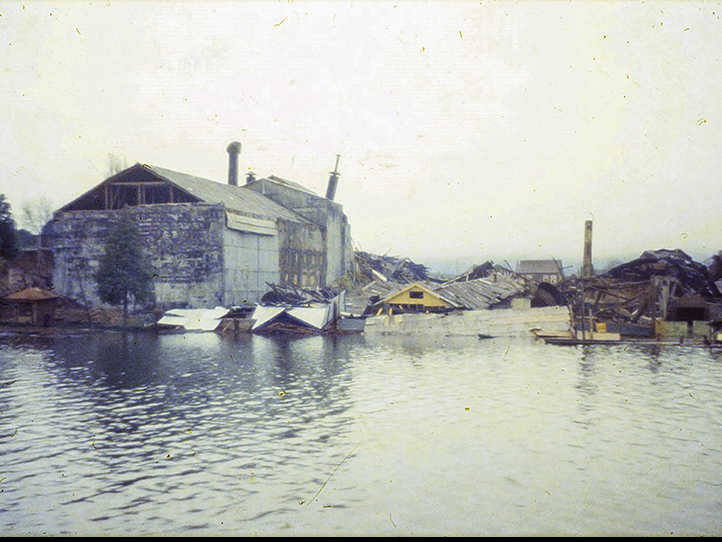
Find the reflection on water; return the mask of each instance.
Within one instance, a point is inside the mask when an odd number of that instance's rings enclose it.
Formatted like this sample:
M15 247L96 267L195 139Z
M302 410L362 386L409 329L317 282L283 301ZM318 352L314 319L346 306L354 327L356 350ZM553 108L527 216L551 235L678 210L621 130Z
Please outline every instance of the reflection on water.
M504 341L452 337L330 336L293 337L244 335L229 339L210 333L159 336L148 333L98 332L46 337L7 335L0 337L0 442L3 456L0 509L7 534L358 534L381 535L452 534L719 534L722 514L722 399L718 393L721 369L718 351L689 347L633 346L555 347L523 339Z

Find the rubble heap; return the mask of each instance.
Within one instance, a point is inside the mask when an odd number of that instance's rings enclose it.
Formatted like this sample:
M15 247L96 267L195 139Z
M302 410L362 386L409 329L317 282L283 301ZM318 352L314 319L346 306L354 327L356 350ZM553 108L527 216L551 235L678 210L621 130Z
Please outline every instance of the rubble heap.
M620 265L606 272L603 276L620 281L648 281L654 276L665 276L673 278L678 286L678 296L687 293L695 293L705 298L721 298L722 294L713 281L707 266L694 260L682 250L669 250L663 249L655 251L646 251L637 259Z
M427 267L423 265L418 264L407 258L388 256L380 256L356 250L355 255L358 268L357 283L362 286L378 279L385 281L389 280L405 284L419 281L434 280L429 276Z
M261 299L261 304L265 306L307 306L316 303L327 303L339 293L330 288L306 289L291 284L285 285L279 285L271 283L265 283L269 286L270 290L263 295Z
M662 249L654 251L646 251L638 258L615 267L605 273L588 278L570 277L559 288L576 315L591 314L596 321L650 325L655 318L667 318L667 311L678 299L694 299L701 304L712 304L722 302L722 296L706 266L695 261L683 251Z
M411 282L445 298L455 305L448 310L478 310L507 307L514 297L533 297L531 306L546 306L556 304L554 299L548 300L537 295L537 283L504 267L497 265L490 261L472 267L466 272L446 281L429 277L425 267L406 260L393 259L389 262L382 259L382 263L390 265L392 271L402 270L406 273L389 273L392 277L401 275L401 279L388 278L380 273L376 267L372 267L368 278L372 278L347 299L348 303L357 314L362 308L365 314L375 314L384 305L384 300L402 290ZM369 266L379 260L366 259ZM412 311L429 309L406 309Z
M482 264L473 266L466 272L446 282L448 283L457 282L461 282L489 277L491 275L496 272L502 272L512 273L508 269L495 265L492 261L488 261Z

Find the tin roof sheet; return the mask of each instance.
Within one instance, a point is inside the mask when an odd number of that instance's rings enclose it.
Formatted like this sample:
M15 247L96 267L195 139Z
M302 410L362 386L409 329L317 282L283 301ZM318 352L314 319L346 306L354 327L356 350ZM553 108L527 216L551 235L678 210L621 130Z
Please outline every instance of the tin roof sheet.
M305 218L262 195L250 190L171 170L150 165L144 164L143 167L158 176L172 183L181 189L207 203L220 204L228 209L244 215L262 219L282 219L294 222L309 223Z

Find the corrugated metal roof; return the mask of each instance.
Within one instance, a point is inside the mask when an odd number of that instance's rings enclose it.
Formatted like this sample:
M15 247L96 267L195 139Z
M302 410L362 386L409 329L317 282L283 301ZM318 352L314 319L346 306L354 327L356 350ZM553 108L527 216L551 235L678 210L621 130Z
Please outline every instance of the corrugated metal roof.
M311 223L294 212L280 205L266 197L253 191L227 184L219 183L211 180L150 165L144 164L143 167L163 179L174 184L181 189L207 203L220 204L228 209L244 215L262 219L280 219L301 223Z
M441 293L448 298L454 299L457 303L465 306L473 310L480 310L489 308L493 304L503 301L513 296L527 293L527 287L525 282L498 273L495 278L481 278L468 281L447 283L435 289L436 293Z

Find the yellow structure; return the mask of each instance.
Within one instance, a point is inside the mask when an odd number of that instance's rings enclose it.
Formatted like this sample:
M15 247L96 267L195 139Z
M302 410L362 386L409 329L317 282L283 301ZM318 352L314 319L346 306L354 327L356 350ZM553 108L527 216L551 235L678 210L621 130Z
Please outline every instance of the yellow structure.
M418 283L414 283L382 300L381 304L395 312L439 312L462 308L463 307L445 297L440 295L422 284Z

